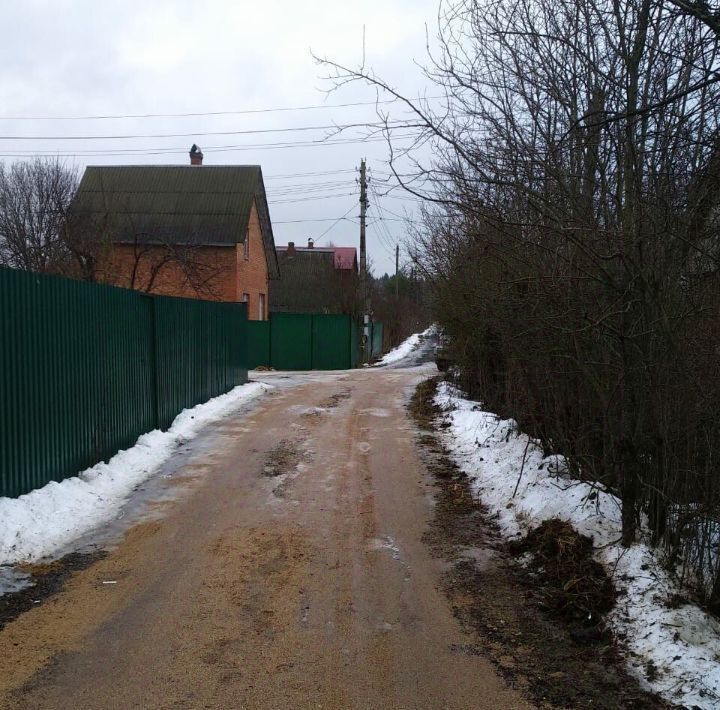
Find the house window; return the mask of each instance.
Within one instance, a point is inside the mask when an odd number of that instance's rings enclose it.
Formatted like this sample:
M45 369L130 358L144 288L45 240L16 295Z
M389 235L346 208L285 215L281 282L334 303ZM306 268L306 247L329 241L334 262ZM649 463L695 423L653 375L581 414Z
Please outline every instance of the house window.
M242 296L242 302L245 303L249 303L250 298L249 293L243 293Z
M259 296L259 301L258 316L259 320L265 320L265 294L260 293Z
M246 232L244 246L244 256L245 260L249 260L250 254L250 235L249 228Z

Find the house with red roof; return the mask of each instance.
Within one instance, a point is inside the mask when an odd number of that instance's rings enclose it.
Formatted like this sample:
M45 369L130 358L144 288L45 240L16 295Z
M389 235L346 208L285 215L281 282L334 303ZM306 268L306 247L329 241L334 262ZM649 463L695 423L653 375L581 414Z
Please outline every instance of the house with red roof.
M306 313L342 313L356 316L360 313L358 260L356 247L316 247L310 238L306 247L300 247L291 242L286 246L276 246L279 269L279 278L271 283L269 302L271 312Z

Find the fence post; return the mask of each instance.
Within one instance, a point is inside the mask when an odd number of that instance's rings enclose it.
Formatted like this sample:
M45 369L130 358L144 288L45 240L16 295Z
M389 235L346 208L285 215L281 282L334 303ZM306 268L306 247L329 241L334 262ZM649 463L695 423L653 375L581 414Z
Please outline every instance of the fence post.
M315 370L314 339L315 314L311 314L310 319L310 370Z
M151 296L144 296L151 301L151 329L150 368L150 373L152 388L153 401L154 423L156 429L161 429L160 414L159 380L158 363L158 313L157 315L158 304L157 300Z

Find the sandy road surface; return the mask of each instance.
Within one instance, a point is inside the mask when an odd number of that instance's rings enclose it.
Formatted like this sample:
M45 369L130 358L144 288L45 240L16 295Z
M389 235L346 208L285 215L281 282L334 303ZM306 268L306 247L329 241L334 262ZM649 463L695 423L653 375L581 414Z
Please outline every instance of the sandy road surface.
M462 633L438 584L444 561L432 557L422 538L432 513L433 485L417 454L412 426L405 413L405 398L422 375L421 370L390 369L310 376L306 384L276 390L247 415L228 418L211 428L206 445L183 461L172 477L188 490L166 509L161 520L137 524L106 558L74 576L63 593L16 619L0 633L0 697L5 708L528 708L483 658L463 651L479 641Z

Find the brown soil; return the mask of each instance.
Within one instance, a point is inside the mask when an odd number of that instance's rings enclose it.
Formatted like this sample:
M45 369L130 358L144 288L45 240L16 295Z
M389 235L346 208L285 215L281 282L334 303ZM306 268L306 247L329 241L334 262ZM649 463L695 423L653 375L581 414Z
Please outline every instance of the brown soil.
M267 462L263 470L264 475L270 477L277 477L289 473L299 460L298 452L294 444L287 440L283 440L270 450L267 458Z
M16 710L134 708L384 708L401 710L524 710L532 705L485 659L484 638L459 622L441 588L446 561L432 555L423 538L433 514L436 488L420 458L404 402L422 374L398 370L307 375L307 384L275 391L248 412L240 412L214 424L174 475L196 480L159 521L134 526L104 558L72 576L60 593L16 618L0 632L0 707ZM304 419L298 412L331 400L338 400L332 415ZM296 455L303 464L284 477L267 477L268 461L284 471Z
M31 609L36 605L42 603L62 590L65 583L73 573L85 569L102 557L104 553L98 552L89 554L73 553L67 555L60 559L48 564L27 564L21 565L21 570L31 575L32 585L16 592L0 596L0 630L21 614Z
M345 400L351 397L352 391L351 389L344 389L339 392L329 397L321 402L320 406L325 409L329 409L337 407L341 403Z
M618 647L581 616L587 609L598 615L608 611L615 595L603 571L598 571L588 558L587 541L572 530L552 524L545 525L513 550L500 535L489 514L471 492L467 477L453 464L434 432L436 409L432 401L439 377L418 386L409 408L421 431L418 441L438 487L435 518L425 539L434 554L450 562L442 584L455 614L465 628L473 630L485 642L458 649L457 653L478 654L489 658L509 681L523 688L539 704L546 707L615 709L620 708L651 709L668 707L664 702L640 689L636 680L627 674ZM570 580L579 591L575 596L557 591ZM517 556L523 551L533 554L533 564L523 566Z

